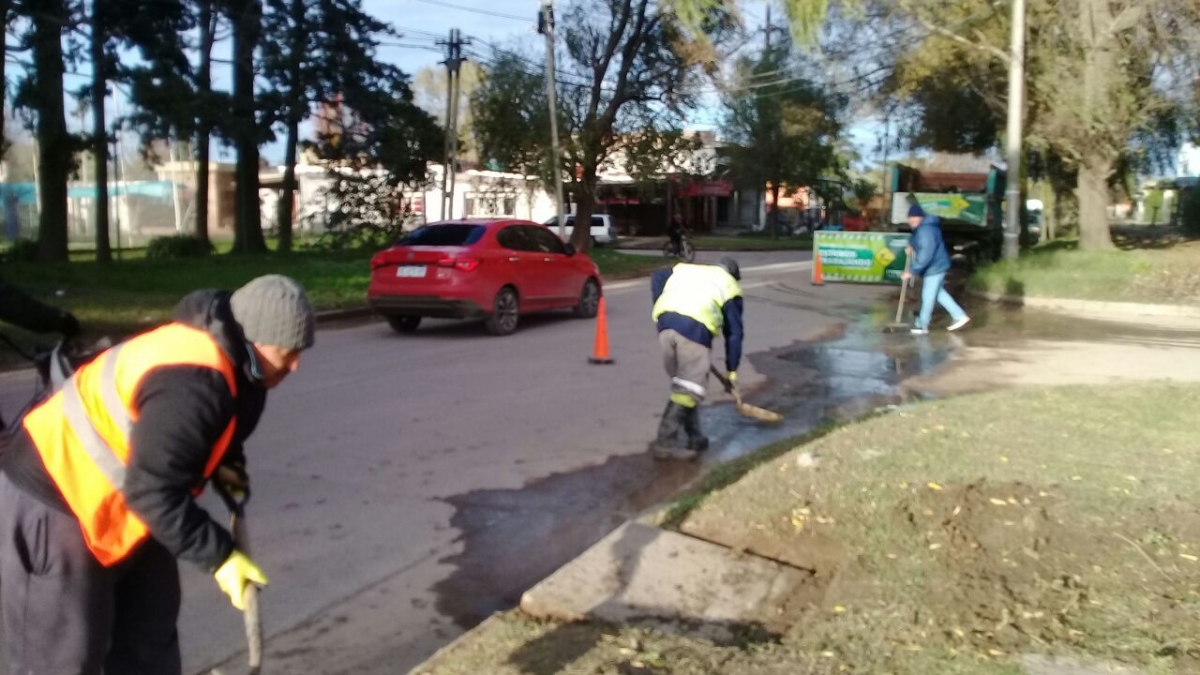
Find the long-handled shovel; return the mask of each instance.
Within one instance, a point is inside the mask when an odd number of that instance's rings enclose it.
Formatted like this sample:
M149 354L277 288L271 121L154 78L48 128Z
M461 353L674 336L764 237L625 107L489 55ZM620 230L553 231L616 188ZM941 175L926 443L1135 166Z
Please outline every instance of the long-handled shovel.
M244 621L247 640L249 675L258 675L261 669L262 659L262 632L261 619L257 602L258 588L254 583L248 583L244 590ZM249 486L244 487L244 495L239 500L223 484L222 480L213 480L213 486L230 511L230 528L236 548L246 555L250 555L249 539L245 523L245 507L250 497ZM223 675L220 671L214 669L211 675Z
M884 332L893 332L909 328L909 324L902 321L905 306L907 298L907 292L910 280L906 274L910 271L911 261L911 255L906 255L905 266L906 275L902 282L902 289L898 303L894 322L887 324L884 328Z
M776 412L752 405L743 402L737 386L720 372L715 365L710 367L712 373L721 383L727 392L734 396L738 412L746 417L766 422L780 422L784 419L782 415Z

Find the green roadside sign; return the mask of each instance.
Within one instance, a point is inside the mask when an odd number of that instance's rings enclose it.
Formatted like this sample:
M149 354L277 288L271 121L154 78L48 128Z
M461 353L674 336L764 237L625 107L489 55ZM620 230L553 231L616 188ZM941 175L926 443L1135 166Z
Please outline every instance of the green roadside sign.
M816 263L819 258L823 280L865 283L899 283L906 264L909 235L900 233L818 231L814 237L814 280L816 273Z

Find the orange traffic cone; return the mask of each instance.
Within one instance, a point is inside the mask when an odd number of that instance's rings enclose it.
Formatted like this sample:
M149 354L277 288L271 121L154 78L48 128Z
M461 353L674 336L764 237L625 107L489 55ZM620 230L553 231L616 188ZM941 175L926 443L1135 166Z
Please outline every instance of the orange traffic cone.
M814 285L823 285L823 274L820 254L816 253L814 256L814 263L811 283Z
M610 357L609 349L605 298L602 296L599 301L594 348L594 355L588 358L588 362L592 364L612 364L615 362Z

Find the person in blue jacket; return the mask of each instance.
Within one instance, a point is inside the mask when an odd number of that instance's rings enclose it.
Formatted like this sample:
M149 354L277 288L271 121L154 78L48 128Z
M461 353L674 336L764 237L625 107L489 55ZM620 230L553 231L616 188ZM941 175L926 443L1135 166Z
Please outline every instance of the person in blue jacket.
M940 219L936 216L926 215L919 204L913 204L907 214L912 233L910 244L913 258L910 271L904 273L903 278L908 279L914 276L922 276L921 309L910 333L927 335L935 302L945 308L951 317L950 331L959 330L971 319L944 288L945 277L951 266L951 260L942 236Z
M671 380L671 393L651 450L656 459L693 460L707 447L709 442L700 429L698 405L705 399L711 359L712 342L717 335L724 335L728 379L735 382L742 353L743 329L743 296L740 284L740 267L734 258L724 257L715 265L682 263L669 270L660 270L650 277L653 303L652 319L656 322L666 371ZM686 442L679 444L681 430Z

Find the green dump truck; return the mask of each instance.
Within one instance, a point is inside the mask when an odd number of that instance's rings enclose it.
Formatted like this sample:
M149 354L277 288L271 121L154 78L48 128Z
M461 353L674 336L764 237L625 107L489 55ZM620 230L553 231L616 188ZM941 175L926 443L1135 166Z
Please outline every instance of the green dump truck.
M975 263L998 259L1002 253L1004 216L1003 209L1006 175L1004 171L993 166L987 173L958 173L922 171L909 166L897 165L892 170L890 189L891 199L891 225L899 231L908 231L907 214L911 205L917 202L927 214L939 216L942 222L943 235L954 256Z

